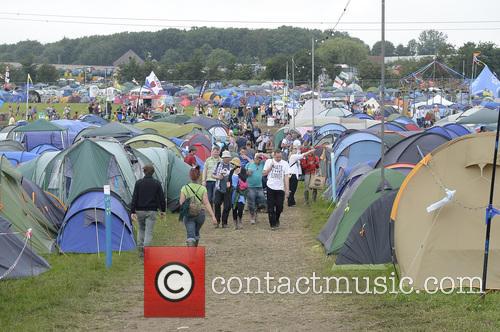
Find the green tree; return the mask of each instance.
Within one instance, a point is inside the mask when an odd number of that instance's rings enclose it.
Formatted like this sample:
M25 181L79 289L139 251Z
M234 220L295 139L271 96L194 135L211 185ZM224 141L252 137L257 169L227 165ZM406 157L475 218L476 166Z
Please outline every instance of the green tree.
M234 79L245 80L249 80L254 78L254 75L253 70L251 65L247 64L239 64L241 65L236 65L235 68L231 74L231 77Z
M37 82L49 83L53 83L57 81L59 77L59 73L55 66L48 64L45 63L40 66L37 70Z
M410 55L408 47L406 47L402 44L398 44L395 49L394 53L398 56L406 56Z
M143 74L143 69L142 67L136 60L132 58L128 63L119 66L119 77L120 81L124 82L127 81L131 81L135 78L138 82L144 79Z
M235 66L236 58L233 54L226 50L220 49L214 49L208 56L206 60L206 67L208 67L208 78L213 79L220 79L224 77L230 77L231 73Z
M367 59L360 62L357 67L358 68L359 78L362 80L369 80L380 79L381 72L381 68L379 63L374 63L374 62Z
M348 38L334 38L326 41L319 46L317 50L317 55L322 67L326 69L331 78L337 74L337 65L342 64L346 64L350 66L355 66L367 58L369 51L369 47L359 40Z
M431 29L429 30L425 30L421 32L418 38L417 52L421 55L434 55L439 54L439 51L448 50L450 45L447 42L447 36L445 33L435 30Z
M273 57L267 60L265 64L266 68L263 74L264 78L268 79L277 80L284 79L286 74L286 63L290 59L285 55L281 54Z
M385 41L385 55L387 56L391 56L395 55L395 47L393 43L389 41ZM381 49L382 43L381 41L377 41L373 46L370 52L372 56L377 56L381 55Z

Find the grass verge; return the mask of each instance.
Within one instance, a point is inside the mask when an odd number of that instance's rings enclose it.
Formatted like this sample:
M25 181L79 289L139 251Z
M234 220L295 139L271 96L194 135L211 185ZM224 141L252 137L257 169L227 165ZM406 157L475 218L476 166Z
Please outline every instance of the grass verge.
M96 313L114 312L125 309L130 304L120 291L130 284L142 278L143 268L142 261L135 252L113 253L113 266L107 271L105 267L105 255L85 254L47 255L46 257L52 267L48 272L33 278L0 281L0 314L1 330L6 331L78 330L89 324L89 317L95 317ZM166 220L159 220L156 225L153 245L184 245L184 231L183 224L179 223L177 214L168 214Z

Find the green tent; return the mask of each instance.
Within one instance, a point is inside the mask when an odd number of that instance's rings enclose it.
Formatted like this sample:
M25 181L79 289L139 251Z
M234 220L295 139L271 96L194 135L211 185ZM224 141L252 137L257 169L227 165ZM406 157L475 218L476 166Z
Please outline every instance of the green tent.
M323 243L328 254L332 253L337 254L344 244L354 225L363 214L373 203L379 199L384 191L380 189L381 177L381 173L380 169L375 169L359 178L342 196L336 208L323 228L318 238ZM393 190L397 190L401 185L406 175L396 171L386 168L385 172L386 184ZM388 205L387 210L393 207Z
M138 158L141 164L151 163L155 169L155 177L162 183L167 201L168 210L174 211L178 209L179 205L180 190L182 186L190 182L189 175L190 167L181 158L177 157L175 153L170 150L156 147L150 147L146 148L140 148L134 151Z
M136 148L155 147L166 147L174 152L177 156L182 158L182 154L176 144L169 139L165 137L159 135L153 134L144 134L132 138L125 142L124 145L129 146Z
M153 129L156 133L165 137L180 137L185 135L191 132L195 128L203 128L199 125L191 123L182 125L164 122L142 121L134 125L138 128L143 129Z
M153 120L156 122L165 122L177 124L183 124L192 117L182 114L171 115L163 113L157 113L153 116Z
M66 129L59 126L51 122L44 119L40 119L33 122L23 126L19 126L14 129L13 132L19 133L34 132L41 132L46 131L50 132L59 131L66 131Z
M136 179L128 154L120 143L116 141L93 139L85 139L77 143L67 150L60 153L47 164L41 183L34 180L42 189L51 193L58 197L64 204L68 205L81 193L92 188L100 188L107 184L111 185L111 190L120 196L127 204L130 203L131 198Z
M112 137L118 140L123 141L135 136L139 135L143 133L140 129L137 128L132 125L118 122L110 122L104 126L82 131L75 139L76 142L79 137L91 138L96 137Z
M3 155L0 159L0 215L11 223L14 232L20 232L19 237L24 242L24 234L28 229L32 228L32 238L31 243L37 253L48 253L54 250L55 239L57 235L57 231L54 226L37 208L23 189L21 183L22 175L13 168L8 160Z
M33 182L40 186L43 182L45 174L45 170L50 161L56 157L61 151L47 151L42 154L36 158L28 162L24 163L17 167L17 170L21 173L23 177L27 178Z

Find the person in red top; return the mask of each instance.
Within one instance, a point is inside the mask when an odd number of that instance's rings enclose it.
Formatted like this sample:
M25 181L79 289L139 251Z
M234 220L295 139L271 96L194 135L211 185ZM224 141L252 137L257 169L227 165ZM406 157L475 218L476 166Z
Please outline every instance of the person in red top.
M306 204L309 204L309 191L313 190L312 191L312 197L314 203L317 198L317 189L310 189L309 186L312 175L316 174L316 173L320 166L319 161L319 157L313 153L305 155L300 161L302 170L304 177L304 197ZM312 149L306 146L300 150L303 155L304 154Z
M197 151L195 147L191 147L190 146L188 155L184 158L184 162L190 165L190 166L195 167L197 164L195 156L196 152Z

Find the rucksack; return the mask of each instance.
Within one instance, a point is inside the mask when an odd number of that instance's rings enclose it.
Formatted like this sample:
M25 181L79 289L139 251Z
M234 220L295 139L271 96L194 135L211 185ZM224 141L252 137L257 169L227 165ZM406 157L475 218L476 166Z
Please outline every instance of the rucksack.
M188 185L185 186L190 189L194 196L188 198L187 197L185 202L183 203L187 206L183 209L185 209L185 214L189 217L195 217L199 216L203 208L203 206L202 199L199 198L197 194L199 190L199 187L196 192Z
M248 188L248 182L246 181L244 181L240 178L238 178L238 186L237 188L240 193L244 193Z

